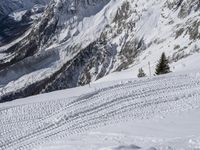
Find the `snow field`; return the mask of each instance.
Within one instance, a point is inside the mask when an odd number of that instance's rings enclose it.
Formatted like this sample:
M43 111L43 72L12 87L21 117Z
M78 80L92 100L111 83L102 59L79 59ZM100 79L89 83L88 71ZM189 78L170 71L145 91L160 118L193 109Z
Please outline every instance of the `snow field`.
M172 75L156 77L147 79L125 81L118 84L113 84L84 95L63 99L56 99L49 101L41 101L26 104L1 107L0 112L0 134L1 132L0 141L0 148L3 150L24 150L33 149L33 148L46 143L83 132L93 128L97 128L125 120L135 120L147 118L151 118L156 115L161 115L170 112L176 112L198 108L200 105L199 99L200 91L200 81L196 75L186 74L184 75Z

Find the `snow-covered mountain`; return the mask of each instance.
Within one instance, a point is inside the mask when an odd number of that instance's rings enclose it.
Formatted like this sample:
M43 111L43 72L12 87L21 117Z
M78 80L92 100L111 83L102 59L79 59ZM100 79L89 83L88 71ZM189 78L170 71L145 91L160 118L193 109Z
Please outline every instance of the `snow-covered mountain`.
M27 10L31 9L32 8L36 5L46 5L48 2L48 0L1 0L0 3L0 14L1 18L3 14L3 16L6 16L14 12L14 11Z
M31 25L34 20L37 19L44 10L46 5L47 5L49 0L5 0L1 0L0 3L0 23L1 21L0 28L0 46L4 45L9 42L23 34Z
M169 57L173 72L177 70L177 64L185 59L190 59L186 62L192 62L194 56L198 56L200 41L199 42L200 34L199 30L200 18L200 0L166 0L162 1L156 0L82 0L51 0L41 17L35 21L33 25L22 35L6 45L0 47L0 69L1 101L5 101L36 94L46 92L83 85L101 78L112 72L119 71L131 67L135 71L134 75L138 70L142 66L147 73L148 63L149 61L153 70L162 52L166 52ZM187 63L183 63L183 66L187 66Z

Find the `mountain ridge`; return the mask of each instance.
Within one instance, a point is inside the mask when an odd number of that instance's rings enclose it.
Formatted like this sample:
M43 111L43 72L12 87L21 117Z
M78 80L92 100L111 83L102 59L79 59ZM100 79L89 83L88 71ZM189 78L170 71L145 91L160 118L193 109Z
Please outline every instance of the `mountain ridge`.
M199 40L200 35L199 30L199 8L200 2L197 0L190 1L186 0L166 0L162 2L156 0L152 1L144 0L140 1L134 0L119 1L113 0L106 0L78 1L72 0L70 1L52 0L47 7L40 19L36 21L30 30L20 41L13 45L5 47L0 47L2 57L0 63L1 72L0 76L3 82L12 72L15 72L13 83L10 79L3 83L1 88L2 94L1 99L8 100L41 93L84 85L107 75L112 72L119 71L132 67L137 71L139 67L143 67L146 72L148 67L146 64L150 61L153 70L162 52L166 52L169 57L171 65L176 68L176 62L199 52ZM16 69L20 66L24 72L23 73ZM34 88L39 90L34 91Z

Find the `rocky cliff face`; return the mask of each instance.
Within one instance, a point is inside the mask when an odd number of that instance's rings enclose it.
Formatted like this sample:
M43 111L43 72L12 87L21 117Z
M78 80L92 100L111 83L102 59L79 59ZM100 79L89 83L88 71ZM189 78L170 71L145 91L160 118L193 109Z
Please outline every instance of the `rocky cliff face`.
M200 4L200 0L166 0L161 2L156 0L151 1L145 0L122 0L124 1L108 0L51 0L40 19L35 20L31 28L10 43L0 47L0 69L1 101L5 101L36 94L46 92L83 85L96 80L114 71L120 71L129 67L140 67L150 61L154 65L157 61L160 54L165 51L169 57L171 63L179 61L181 59L199 52L199 40L200 36L199 27L200 17L199 19Z

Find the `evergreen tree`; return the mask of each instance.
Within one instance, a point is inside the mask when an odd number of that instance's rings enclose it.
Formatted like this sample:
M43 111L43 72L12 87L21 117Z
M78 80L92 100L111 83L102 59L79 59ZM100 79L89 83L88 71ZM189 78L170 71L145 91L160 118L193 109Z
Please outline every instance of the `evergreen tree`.
M138 78L145 77L147 75L143 72L145 71L141 68L139 69Z
M155 74L158 75L169 73L172 72L170 70L168 58L167 60L165 53L163 52L159 61L156 67Z

